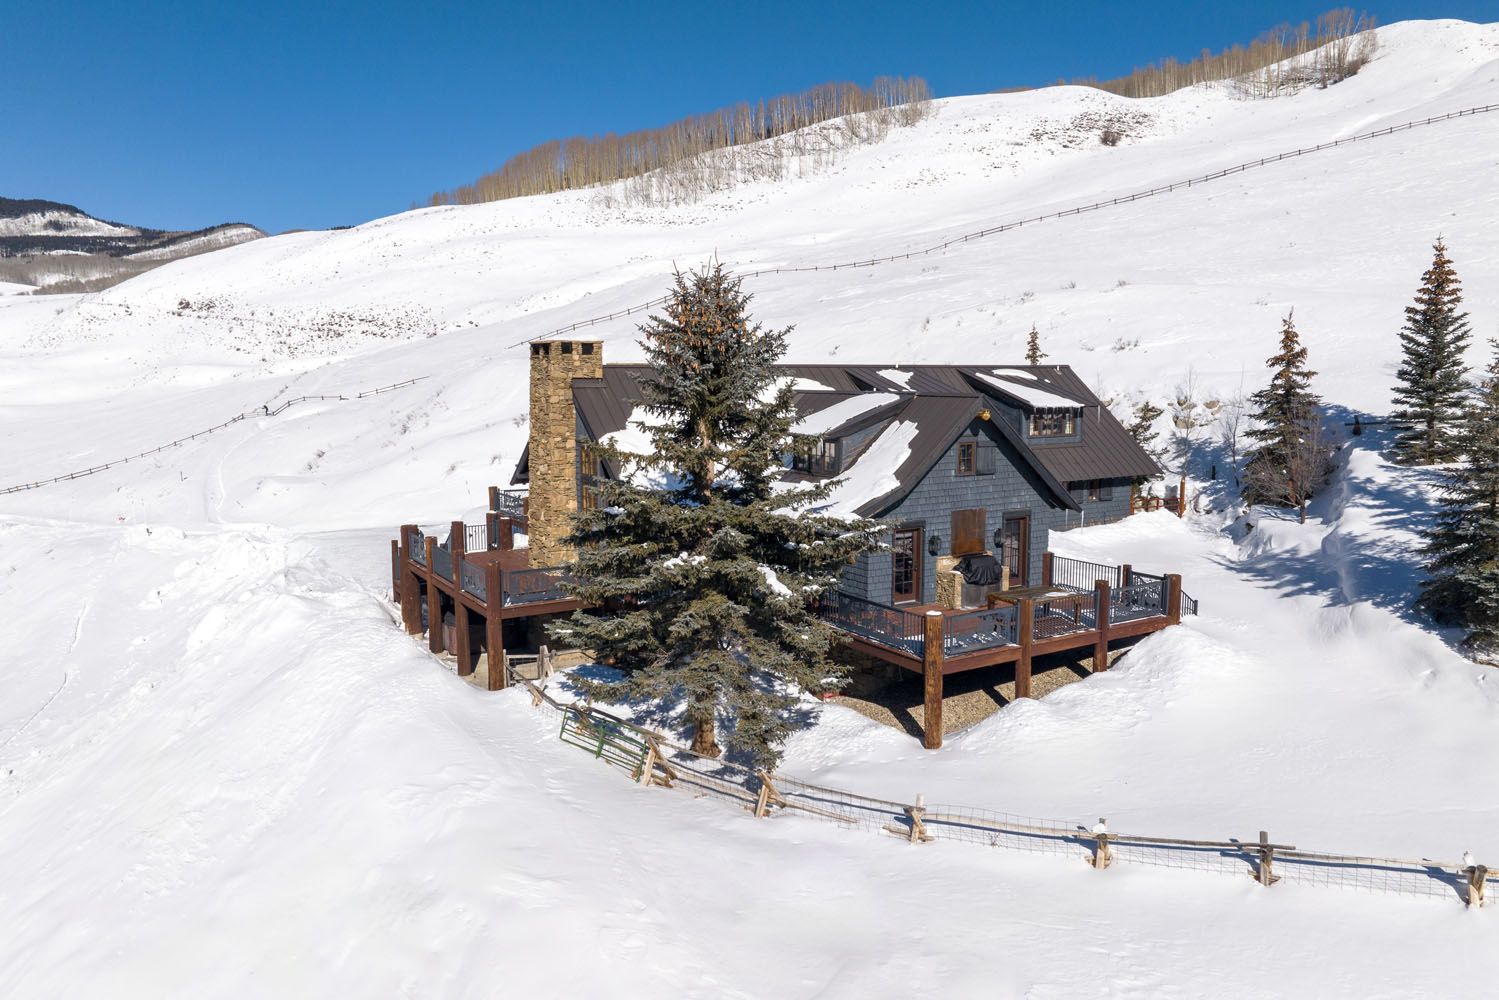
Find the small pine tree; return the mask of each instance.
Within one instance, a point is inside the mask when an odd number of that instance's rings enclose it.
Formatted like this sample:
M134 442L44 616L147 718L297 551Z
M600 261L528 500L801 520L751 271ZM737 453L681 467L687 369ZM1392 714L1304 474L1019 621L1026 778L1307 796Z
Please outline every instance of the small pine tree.
M1468 372L1463 357L1471 336L1466 314L1457 310L1462 301L1461 285L1441 237L1435 242L1433 264L1424 274L1414 304L1405 309L1406 320L1400 334L1403 356L1393 400L1397 408L1393 416L1401 425L1394 447L1396 460L1405 465L1424 465L1452 461L1458 456Z
M1155 461L1159 463L1161 456L1160 446L1157 442L1160 433L1155 429L1156 420L1164 413L1164 409L1155 405L1148 400L1143 400L1134 408L1132 418L1126 429L1138 445ZM1141 495L1141 490L1150 479L1142 476L1131 479L1131 494L1132 502Z
M1499 341L1491 341L1495 354L1474 397L1467 406L1459 440L1465 459L1445 473L1438 516L1426 533L1425 552L1429 579L1423 583L1419 603L1443 623L1461 625L1471 630L1464 644L1489 661L1499 655Z
M652 441L650 453L631 453L604 441L597 453L621 474L600 484L599 508L579 512L569 542L578 549L573 592L594 608L578 612L551 632L557 640L588 648L623 672L618 680L579 680L586 694L611 703L654 703L660 714L691 726L693 751L718 756L717 727L723 724L729 747L773 768L801 692L839 686L844 671L827 657L837 634L814 613L818 596L836 589L839 572L853 556L879 544L879 523L814 513L833 485L772 491L791 446L790 428L796 417L790 384L776 388L772 365L784 351L786 331L771 331L750 320L740 282L717 264L700 272L678 274L663 313L639 327L656 380L642 380L643 409L649 418L634 425Z
M1247 434L1252 446L1246 462L1243 496L1247 503L1272 503L1300 508L1304 521L1306 501L1324 485L1329 475L1331 450L1321 432L1319 419L1320 399L1310 390L1310 380L1316 373L1306 369L1307 350L1301 344L1291 313L1284 319L1280 352L1266 360L1273 373L1269 386L1251 395L1253 425Z
M1038 330L1034 324L1029 333L1025 358L1028 365L1035 366L1040 364L1042 360L1049 356L1040 350Z

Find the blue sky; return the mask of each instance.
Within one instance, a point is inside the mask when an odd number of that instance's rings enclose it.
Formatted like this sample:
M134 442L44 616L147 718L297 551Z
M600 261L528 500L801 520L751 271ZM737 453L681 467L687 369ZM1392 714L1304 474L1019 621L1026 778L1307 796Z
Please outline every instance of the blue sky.
M1248 41L1274 24L1312 19L1334 2L1183 2L923 3L665 2L651 4L534 1L522 4L300 2L8 2L4 16L6 99L0 113L0 195L64 200L102 218L175 230L242 220L272 231L352 224L400 211L435 191L471 181L516 152L547 139L656 126L684 115L842 79L866 83L878 74L923 75L941 97L1079 76L1115 77L1147 62ZM1499 18L1497 0L1393 0L1370 10L1382 23L1428 17Z

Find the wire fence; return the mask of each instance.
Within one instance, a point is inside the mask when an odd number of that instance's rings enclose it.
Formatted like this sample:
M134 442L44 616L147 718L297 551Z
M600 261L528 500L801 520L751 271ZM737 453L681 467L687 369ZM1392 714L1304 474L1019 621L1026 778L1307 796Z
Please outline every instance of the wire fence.
M251 417L275 417L296 404L313 401L361 399L412 385L431 376L421 376L398 383L360 392L351 397L346 395L306 395L285 401L273 409L268 403L256 409L238 414L221 423L133 455L46 479L0 488L0 495L17 493L93 475L170 450L222 430Z
M1317 152L1465 117L1499 111L1499 104L1488 104L1392 126L1248 161L1206 174L1089 204L1018 219L952 237L926 247L889 255L823 265L797 265L741 271L739 277L750 278L769 275L826 272L863 268L930 255L964 244L1030 225L1075 216L1174 192ZM668 295L620 310L582 320L533 336L508 346L513 349L531 341L564 335L663 305L672 298Z
M1387 858L1307 851L1271 841L1263 830L1255 840L1209 841L1116 833L1102 820L1090 825L959 805L927 804L920 795L909 804L827 787L720 758L709 758L668 740L662 734L591 706L556 701L537 681L507 669L510 684L526 688L536 708L562 716L564 734L569 713L601 741L596 757L617 762L627 755L603 752L608 732L628 733L630 746L650 748L624 765L633 780L719 798L743 807L759 818L787 812L852 829L895 835L913 843L942 840L1084 860L1100 870L1116 863L1249 876L1267 887L1280 882L1408 896L1458 900L1474 906L1484 903L1488 870L1466 857L1459 861Z

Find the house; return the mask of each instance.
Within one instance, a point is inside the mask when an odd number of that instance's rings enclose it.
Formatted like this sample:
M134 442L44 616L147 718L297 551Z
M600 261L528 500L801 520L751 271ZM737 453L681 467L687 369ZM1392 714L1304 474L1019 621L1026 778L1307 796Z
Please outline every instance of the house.
M1076 374L1064 366L904 366L785 365L777 370L795 389L797 447L786 458L788 483L843 479L830 501L832 508L892 522L889 551L865 554L842 575L842 592L866 600L893 605L982 606L990 583L975 592L972 580L998 577L1008 589L1041 584L1049 532L1068 526L1116 520L1131 513L1131 481L1156 477L1162 472ZM631 435L641 380L653 377L648 365L605 365L599 342L557 341L531 343L531 439L515 470L511 485L528 485L532 563L551 566L572 560L562 540L569 531L567 514L592 501L590 483L615 471L593 459L589 444Z
M1109 643L1159 631L1196 610L1179 577L1062 559L1047 551L1051 531L1121 518L1134 512L1130 483L1161 471L1079 378L1065 366L780 365L776 375L794 388L796 442L785 458L785 483L839 480L827 502L830 510L884 519L891 525L888 548L857 557L842 574L839 591L819 598L819 613L853 649L924 676L926 747L941 746L943 680L948 674L1014 663L1016 697L1029 697L1032 656L1091 647L1095 669L1107 669ZM460 676L483 671L491 690L506 686L508 640L539 635L540 623L583 606L566 588L575 554L567 545L573 513L597 501L597 483L616 474L592 445L613 440L636 452L650 447L633 425L648 365L605 365L601 341L553 340L530 343L530 436L511 483L528 488L525 498L493 488L486 525L452 523L444 540L406 524L392 544L392 591L408 633L427 632L432 652L453 651ZM527 532L528 547L512 544L516 530Z

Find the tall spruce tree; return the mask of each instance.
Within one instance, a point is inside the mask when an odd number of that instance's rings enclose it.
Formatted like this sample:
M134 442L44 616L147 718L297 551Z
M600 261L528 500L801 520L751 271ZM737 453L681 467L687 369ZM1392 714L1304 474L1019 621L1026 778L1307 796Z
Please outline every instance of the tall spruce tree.
M1269 503L1300 508L1304 520L1306 502L1326 483L1330 469L1331 449L1320 429L1320 398L1310 390L1310 380L1316 373L1306 369L1307 352L1293 323L1293 312L1284 319L1280 351L1266 361L1272 372L1270 384L1249 397L1256 408L1252 415L1253 424L1247 434L1252 446L1245 465L1245 483L1242 493L1247 503Z
M770 767L776 763L801 692L840 686L845 674L828 656L836 635L814 612L818 596L836 590L838 573L854 555L879 545L878 522L815 513L833 485L772 490L792 446L790 428L796 418L790 384L777 385L772 365L783 353L787 331L768 331L746 314L750 297L719 263L697 272L677 273L665 311L640 327L644 352L658 377L641 382L643 418L633 424L649 441L649 450L632 452L606 441L597 451L619 476L601 483L598 508L578 513L570 543L578 549L574 594L605 610L580 611L552 632L558 640L590 648L622 672L617 680L582 681L586 694L613 703L651 704L669 719L690 725L693 750L715 757L721 751L715 734L722 725L728 747Z
M1401 425L1394 447L1396 460L1403 464L1422 465L1452 461L1459 455L1464 402L1468 384L1464 354L1471 336L1466 314L1457 310L1462 301L1461 285L1442 239L1437 238L1432 266L1425 272L1413 305L1405 308L1406 321L1400 333L1403 355L1393 400L1397 408L1393 416Z
M1489 662L1499 658L1499 341L1490 341L1495 353L1476 392L1468 402L1458 441L1465 457L1462 462L1444 473L1440 510L1426 536L1428 580L1423 583L1420 604L1442 623L1464 626L1471 631L1464 643Z

